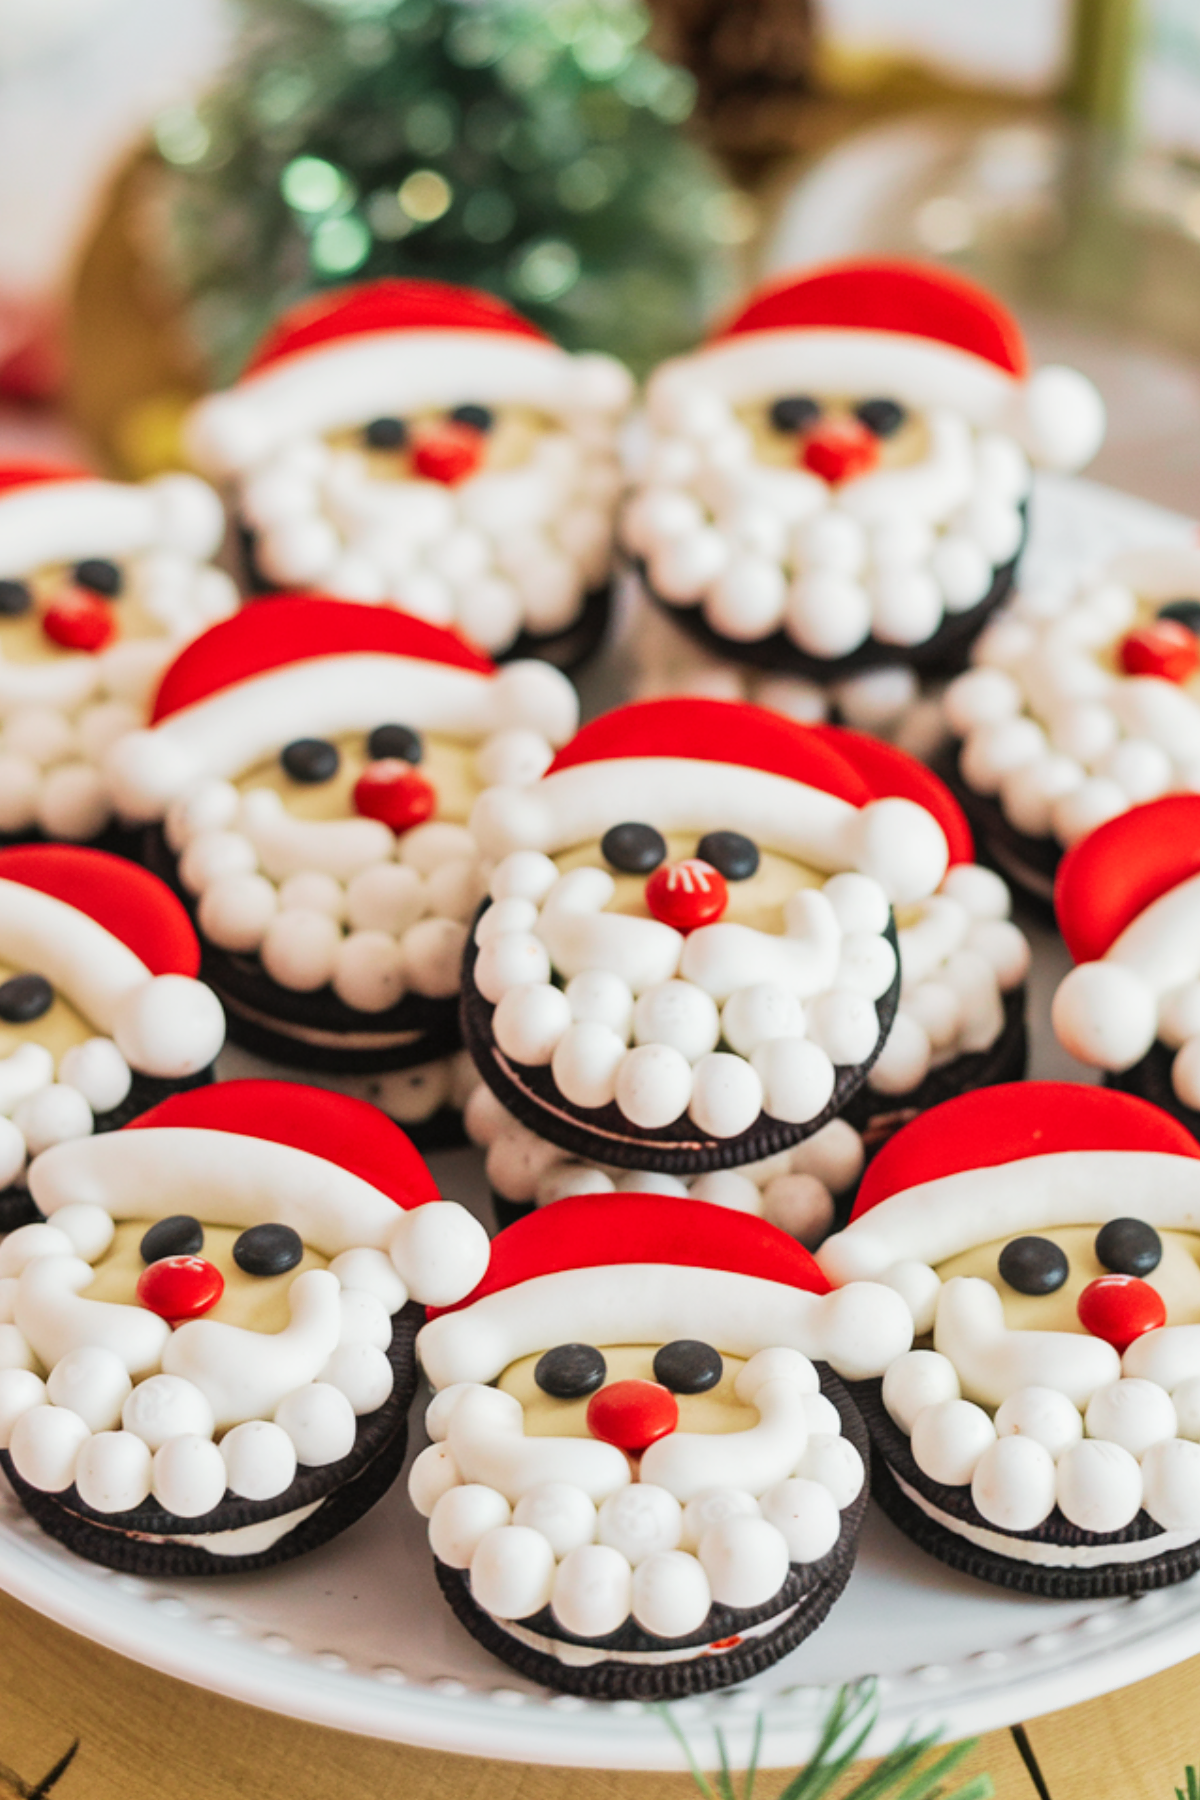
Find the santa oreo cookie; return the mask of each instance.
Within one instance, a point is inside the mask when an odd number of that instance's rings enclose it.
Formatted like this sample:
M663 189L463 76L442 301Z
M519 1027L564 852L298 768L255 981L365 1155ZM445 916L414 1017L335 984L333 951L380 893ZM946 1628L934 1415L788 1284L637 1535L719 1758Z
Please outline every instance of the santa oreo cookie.
M204 944L206 973L226 1005L234 1039L278 1061L346 1076L418 1068L458 1049L457 993L468 923L485 889L476 844L464 825L472 801L486 781L535 781L576 726L577 702L567 679L542 662L513 663L500 670L460 637L394 610L315 598L278 598L256 604L195 642L169 669L157 693L151 726L117 744L107 766L123 818L152 823L146 854L186 892Z
M197 978L201 949L184 908L161 880L120 858L85 846L31 845L0 849L0 1232L34 1221L40 1216L26 1183L26 1161L54 1144L113 1130L174 1093L209 1081L225 1032L221 1004Z
M994 298L949 271L896 262L849 262L791 277L761 290L701 350L661 366L647 388L648 441L642 448L637 490L623 516L622 537L652 594L697 638L723 655L824 683L888 665L952 668L1009 587L1024 539L1031 464L1075 469L1091 458L1103 436L1103 407L1091 384L1070 369L1046 368L1031 375L1018 325Z
M850 1226L823 1245L817 1259L833 1283L882 1282L906 1296L918 1341L875 1381L852 1387L872 1433L874 1495L896 1523L921 1547L955 1568L1007 1588L1058 1598L1129 1594L1183 1580L1200 1568L1200 1147L1179 1123L1140 1098L1051 1081L987 1089L946 1103L898 1133L866 1172Z
M424 1164L398 1127L361 1102L288 1083L229 1082L165 1102L119 1133L51 1147L30 1165L30 1189L47 1222L24 1226L0 1242L1 1282L9 1308L0 1392L0 1462L24 1507L45 1531L88 1559L131 1572L174 1576L236 1572L280 1562L324 1543L362 1515L395 1479L404 1456L407 1410L417 1382L413 1346L423 1301L451 1304L477 1283L487 1264L487 1236L459 1206L442 1202Z
M189 445L200 468L231 485L260 585L318 590L349 599L395 604L437 625L456 626L495 655L541 655L567 668L595 649L607 620L614 516L620 485L615 436L633 389L628 373L608 356L568 354L492 295L435 282L387 279L310 297L278 321L233 389L202 401L188 424Z
M112 813L101 767L105 753L118 736L141 725L154 683L180 643L236 609L237 593L227 574L209 564L224 535L224 515L216 493L192 475L167 475L139 486L115 482L66 465L0 462L0 843L42 838L91 843L104 837Z
M487 1274L459 1305L434 1311L418 1339L418 1356L436 1391L425 1421L432 1442L411 1467L409 1494L428 1522L439 1582L457 1617L482 1644L531 1680L598 1699L667 1698L728 1685L773 1664L821 1623L850 1576L865 1500L865 1432L837 1374L857 1380L879 1372L911 1343L911 1319L898 1294L872 1283L834 1294L807 1252L763 1221L652 1193L572 1197L516 1223L494 1239Z

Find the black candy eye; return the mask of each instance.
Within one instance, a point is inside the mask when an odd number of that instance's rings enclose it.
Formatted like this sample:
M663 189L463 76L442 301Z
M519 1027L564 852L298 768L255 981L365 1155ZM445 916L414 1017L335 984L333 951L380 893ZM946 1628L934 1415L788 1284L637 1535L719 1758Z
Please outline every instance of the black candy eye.
M364 440L368 447L381 450L395 450L403 447L408 439L408 427L401 418L390 416L384 416L371 421L365 427L363 431Z
M676 1340L660 1348L654 1357L653 1368L655 1380L672 1392L680 1394L693 1394L707 1391L718 1384L722 1376L723 1364L721 1356L712 1346L697 1340Z
M667 845L662 835L650 825L637 822L624 822L610 828L601 839L601 852L610 866L624 873L637 874L648 874L660 865L667 857Z
M421 762L423 755L423 745L421 737L414 729L402 724L387 723L376 727L371 733L367 741L368 754L372 761L389 760L402 760L415 765Z
M0 985L0 1019L11 1024L25 1024L42 1017L53 1005L54 991L46 977L36 973L25 973L11 977Z
M0 579L0 617L18 617L29 611L33 604L33 594L27 583L15 579Z
M242 1271L253 1276L278 1276L295 1267L303 1258L304 1248L300 1235L292 1228L282 1224L268 1223L249 1228L241 1233L233 1245L233 1258Z
M1180 624L1195 635L1200 636L1200 599L1180 597L1165 604L1159 610L1158 616Z
M494 422L494 413L490 408L476 403L470 403L456 406L448 415L453 422L470 427L484 433L492 429Z
M148 1265L171 1256L199 1256L204 1244L204 1231L200 1221L189 1215L174 1215L158 1221L149 1228L141 1239L140 1252L143 1261Z
M1062 1249L1048 1239L1032 1235L1013 1239L1000 1253L998 1267L1001 1278L1017 1292L1033 1296L1043 1296L1057 1291L1066 1281L1069 1271L1068 1259Z
M534 1371L535 1382L545 1392L555 1398L574 1399L593 1393L604 1383L607 1371L605 1359L599 1350L592 1346L581 1344L565 1344L549 1349L539 1360Z
M1156 1230L1146 1222L1133 1218L1121 1218L1107 1222L1098 1233L1095 1242L1095 1251L1098 1261L1110 1272L1144 1278L1158 1267L1163 1253L1161 1238Z
M770 408L769 415L771 425L781 433L798 433L811 427L821 415L821 407L818 401L809 396L786 396L775 401Z
M697 856L715 868L729 881L747 880L757 872L760 862L760 853L753 840L737 832L724 830L706 833L697 844Z
M283 768L292 779L302 784L318 784L328 781L337 773L340 757L336 745L318 738L306 738L293 741L284 748L280 758Z
M76 564L73 571L73 579L77 585L105 598L113 598L120 594L124 580L122 571L118 565L110 560L99 558L88 558Z
M876 437L887 438L895 434L905 422L908 416L905 408L895 401L885 398L874 398L861 403L855 410L855 417Z

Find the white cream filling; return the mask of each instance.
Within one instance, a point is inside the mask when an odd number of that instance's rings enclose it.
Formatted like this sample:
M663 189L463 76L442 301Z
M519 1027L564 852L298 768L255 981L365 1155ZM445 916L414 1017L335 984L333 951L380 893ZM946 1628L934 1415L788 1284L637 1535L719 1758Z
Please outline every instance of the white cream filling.
M742 1644L775 1632L798 1612L805 1601L799 1601L762 1623L739 1630L736 1634L737 1644L731 1646L728 1639L674 1650L642 1651L607 1650L545 1637L515 1622L490 1617L505 1633L538 1652L552 1656L565 1666L588 1667L606 1663L620 1663L644 1666L676 1664L724 1654Z
M210 1533L161 1535L141 1532L127 1534L141 1541L170 1546L179 1545L201 1548L214 1555L231 1557L255 1554L269 1549L289 1535L325 1503L322 1499L288 1513L243 1527Z

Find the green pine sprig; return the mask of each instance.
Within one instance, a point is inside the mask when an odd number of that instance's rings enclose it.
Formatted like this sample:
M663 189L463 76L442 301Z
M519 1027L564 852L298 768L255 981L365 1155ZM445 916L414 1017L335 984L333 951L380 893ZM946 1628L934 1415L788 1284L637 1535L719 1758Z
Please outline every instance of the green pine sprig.
M974 1739L936 1752L940 1734L935 1731L921 1737L906 1736L874 1769L840 1795L840 1800L992 1800L995 1790L989 1775L980 1775L950 1790L944 1784L975 1747ZM875 1682L866 1681L841 1687L823 1723L820 1737L812 1758L779 1793L776 1800L826 1800L850 1774L875 1725L878 1711ZM701 1772L690 1744L672 1714L664 1707L661 1714L681 1747L702 1800L739 1800L724 1735L718 1727L715 1734L720 1766L713 1783ZM765 1720L759 1713L740 1800L753 1800ZM1178 1800L1200 1800L1195 1770L1188 1769L1188 1795L1177 1790Z
M1176 1786L1175 1792L1176 1800L1200 1800L1200 1773L1196 1766L1190 1765L1185 1770L1186 1791Z

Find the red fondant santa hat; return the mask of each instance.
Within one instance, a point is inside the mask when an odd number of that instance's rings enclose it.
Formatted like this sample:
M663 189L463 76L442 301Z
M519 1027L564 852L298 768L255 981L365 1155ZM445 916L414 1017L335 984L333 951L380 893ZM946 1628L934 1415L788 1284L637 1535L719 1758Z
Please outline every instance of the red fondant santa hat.
M181 1079L208 1067L224 1042L224 1017L217 997L198 980L199 945L184 907L158 878L120 858L91 848L51 845L0 849L0 959L19 970L40 973L101 1033L111 1036L132 1068L158 1077Z
M74 466L48 463L0 463L0 578L18 578L46 563L71 562L90 557L119 557L151 548L174 550L194 560L205 560L219 548L224 532L224 514L215 492L194 475L170 474L140 485L111 481Z
M1144 1056L1159 1034L1161 1003L1200 977L1200 794L1179 794L1149 802L1105 823L1070 850L1061 863L1055 889L1055 908L1060 929L1078 966L1060 984L1053 1006L1054 1029L1066 1048L1085 1062L1114 1072L1130 1067ZM1172 1038L1174 1048L1200 1030L1200 1010L1192 1022Z
M932 1108L895 1135L868 1166L848 1228L826 1240L816 1255L821 1269L834 1284L884 1277L901 1264L937 1264L976 1246L1060 1226L1101 1224L1112 1218L1132 1215L1164 1228L1200 1229L1200 1147L1182 1125L1151 1104L1120 1092L1059 1082L1031 1081L980 1089Z
M542 662L518 662L499 669L457 634L390 608L306 596L263 599L195 639L167 669L155 700L150 730L129 734L114 747L109 766L116 806L129 819L159 818L169 803L203 778L230 778L300 737L332 737L393 722L477 741L510 727L537 730L553 744L568 739L577 721L577 699L566 677Z
M435 1388L463 1381L490 1382L512 1361L566 1342L657 1345L683 1338L697 1338L732 1356L782 1345L825 1360L852 1379L881 1371L911 1340L911 1322L897 1295L871 1285L850 1295L833 1295L811 1255L787 1235L757 1217L672 1196L622 1193L572 1197L535 1212L498 1234L484 1277L458 1305L433 1318L420 1335L417 1352Z
M486 854L500 857L517 848L551 852L598 837L618 822L643 819L664 833L735 829L767 848L797 857L826 873L855 869L878 879L892 900L907 902L934 892L952 857L970 858L970 838L952 799L905 756L832 729L809 727L765 709L738 702L671 697L616 709L585 726L557 756L542 780L529 789L494 787L479 797L471 824Z
M559 417L590 412L617 418L629 404L632 381L621 365L604 355L569 355L505 304L484 293L430 281L386 279L322 294L305 301L278 320L235 387L200 402L188 422L188 445L200 468L224 476L245 472L294 438L356 426L385 414L404 415L470 401L529 405Z
M648 388L649 411L666 427L686 412L690 397L705 390L735 401L810 392L890 397L914 407L943 407L962 414L974 424L1011 432L1036 462L1058 469L1078 469L1096 453L1104 433L1104 407L1092 384L1073 370L1052 365L1030 374L1020 328L1008 312L988 293L946 269L892 261L851 261L787 277L761 290L694 355L669 362L657 371Z
M262 1223L291 1224L306 1245L331 1258L350 1249L386 1250L411 1296L448 1305L475 1285L487 1263L487 1239L482 1227L458 1204L444 1203L422 1158L398 1126L366 1102L290 1082L246 1079L173 1096L116 1133L56 1146L30 1165L30 1189L49 1218L61 1207L85 1201L124 1219L159 1219L167 1210L191 1212L208 1224L241 1228Z

